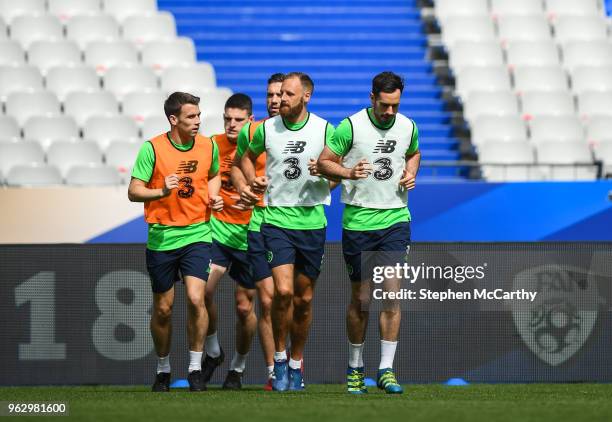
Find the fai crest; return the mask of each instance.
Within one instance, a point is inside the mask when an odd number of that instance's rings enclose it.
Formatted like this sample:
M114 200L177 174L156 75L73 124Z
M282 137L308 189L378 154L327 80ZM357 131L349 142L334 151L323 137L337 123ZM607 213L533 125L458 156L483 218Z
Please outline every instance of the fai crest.
M589 337L596 323L599 304L603 302L598 293L596 284L591 280L588 273L583 269L565 265L546 265L524 270L515 276L513 283L513 290L523 289L538 293L533 303L523 304L511 303L514 322L521 337L529 349L541 360L552 366L560 365L578 352Z

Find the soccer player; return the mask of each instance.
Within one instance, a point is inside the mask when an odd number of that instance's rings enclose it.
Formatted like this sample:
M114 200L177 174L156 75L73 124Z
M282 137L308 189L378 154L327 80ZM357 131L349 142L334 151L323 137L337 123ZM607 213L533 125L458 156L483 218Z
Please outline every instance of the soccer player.
M238 192L246 198L246 202L257 201L253 209L247 234L248 246L247 252L253 277L256 283L260 309L260 315L258 321L258 332L268 372L268 378L264 389L268 391L272 390L274 343L272 331L271 314L272 299L274 292L274 286L270 269L267 261L265 245L260 230L265 206L262 195L252 192L240 168L240 160L252 140L255 130L266 119L256 122L248 122L242 129L238 137L238 143L233 165L231 169L232 182ZM279 114L281 100L281 86L285 75L281 73L275 73L268 78L267 85L266 105L269 118ZM256 176L265 176L266 153L262 153L258 158L256 164Z
M237 316L236 333L236 349L229 371L223 384L223 389L238 389L242 387L241 379L245 369L246 360L257 325L257 319L254 308L255 287L247 255L247 230L251 213L251 209L241 209L226 204L236 202L233 198L237 193L230 179L230 171L233 164L238 135L243 126L252 120L252 99L246 95L239 93L233 95L225 102L223 113L225 133L213 136L213 140L218 144L220 161L221 189L220 193L226 205L220 212L213 212L211 222L213 233L212 257L210 272L206 289L206 305L209 317L209 323L206 341L206 355L202 370L204 382L208 383L214 371L224 361L224 354L217 339L217 307L214 301L214 294L219 281L228 270L231 278L237 282L235 293L235 303Z
M264 239L275 288L272 306L272 320L275 348L273 389L277 391L294 390L303 390L301 364L304 348L312 318L311 303L316 280L320 272L324 250L326 221L323 204L330 204L330 185L326 179L310 174L309 163L321 153L325 144L333 135L333 125L306 109L315 85L310 77L304 73L293 72L286 75L281 87L280 115L270 118L256 128L253 139L241 160L241 167L252 190L256 192L266 189L265 195L267 206L264 211L261 233ZM266 176L256 176L257 158L266 151ZM288 362L286 342L289 331L291 336L291 355Z
M221 180L218 174L219 164L217 147L211 139L198 134L200 122L199 98L187 93L175 92L168 97L164 105L164 110L170 124L170 131L157 136L143 144L137 157L128 190L129 201L144 202L145 221L149 222L146 261L153 292L153 309L150 326L158 358L157 373L152 391L169 392L171 368L169 358L172 327L171 320L174 297L174 284L180 277L185 282L188 314L187 328L190 352L188 381L191 391L201 391L207 389L201 378L201 366L204 338L208 324L208 317L204 302L205 288L211 248L211 229L209 221L211 210L220 211L223 207L222 198L218 195Z
M420 161L420 153L418 149L418 131L415 122L398 112L401 96L404 86L402 78L391 72L384 72L375 76L372 83L371 106L342 121L336 130L332 141L328 143L318 160L318 171L325 176L342 179L342 202L346 204L343 214L343 253L352 284L351 299L347 314L347 326L349 342L349 362L347 374L347 386L350 393L367 393L364 381L363 349L368 318L369 286L366 274L362 274L362 251L396 251L407 253L410 241L410 214L407 208L407 190L414 188ZM381 358L377 375L377 385L388 393L402 393L403 389L397 382L392 368L398 337L401 315L398 307L383 308L379 316L381 343Z

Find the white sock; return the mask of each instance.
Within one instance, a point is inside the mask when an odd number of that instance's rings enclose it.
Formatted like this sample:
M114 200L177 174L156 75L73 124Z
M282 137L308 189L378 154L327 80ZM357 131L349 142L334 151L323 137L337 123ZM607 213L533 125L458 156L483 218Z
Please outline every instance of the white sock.
M274 360L275 362L286 361L287 359L287 355L286 350L281 351L283 352L274 352Z
M244 372L246 361L248 354L248 353L243 355L236 352L231 362L230 366L230 370L233 370L240 373Z
M380 362L379 369L388 368L393 368L393 363L394 357L397 345L397 341L393 342L389 341L381 340L381 358Z
M302 361L300 360L295 360L291 358L290 357L289 363L289 367L292 369L301 369L301 365Z
M190 373L194 371L200 371L201 369L201 364L203 352L189 351L190 360L189 365L188 372Z
M168 354L167 356L163 357L158 357L157 369L157 373L162 373L162 372L166 373L170 373L171 371L169 356Z
M360 368L364 367L363 356L364 344L353 344L349 342L349 367L354 368Z
M274 367L273 365L271 366L267 366L268 374L268 378L271 378L273 375L274 371Z
M217 332L216 332L206 337L205 342L205 349L207 355L213 358L219 357L221 353L220 347L217 336Z

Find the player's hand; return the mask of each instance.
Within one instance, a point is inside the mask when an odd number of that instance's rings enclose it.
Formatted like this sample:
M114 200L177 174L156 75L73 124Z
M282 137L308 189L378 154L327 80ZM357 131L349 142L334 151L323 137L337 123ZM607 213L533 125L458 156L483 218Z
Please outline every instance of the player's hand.
M364 157L352 168L350 170L350 174L349 179L354 180L362 179L366 178L370 175L372 171L372 167L370 163Z
M416 183L416 175L413 174L406 169L404 169L402 178L400 179L399 184L401 187L407 190L410 190L414 188Z
M213 211L218 212L222 211L224 205L222 197L218 195L214 196L210 196L209 199L210 207Z
M231 205L231 209L232 208L242 211L244 211L255 208L254 207L254 205L252 205L246 202L241 199L241 196L237 195L233 195L229 198L236 201L236 203Z
M308 169L311 176L321 176L321 173L318 172L317 166L317 162L314 158L310 158L308 164Z
M265 191L268 185L268 180L266 176L259 176L254 179L251 185L251 189L253 193L257 195L259 194L263 194Z
M169 175L164 178L164 188L163 186L162 191L163 197L164 197L169 195L173 189L175 189L179 187L179 177L175 174L174 173Z
M259 201L260 197L254 193L253 194L252 187L248 185L247 184L240 192L240 196L238 197L239 201L246 205L252 205Z

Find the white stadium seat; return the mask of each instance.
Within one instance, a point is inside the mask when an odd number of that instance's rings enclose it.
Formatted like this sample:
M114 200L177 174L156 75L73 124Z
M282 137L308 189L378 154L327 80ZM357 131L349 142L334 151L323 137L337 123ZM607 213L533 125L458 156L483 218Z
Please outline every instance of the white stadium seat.
M564 65L572 71L576 68L582 66L612 66L612 45L606 40L604 41L574 41L566 44L563 49L563 59Z
M527 142L527 129L524 121L517 116L484 116L476 119L471 125L472 142L476 145L479 146L489 142L514 142L518 141Z
M572 88L577 94L587 91L612 91L612 66L604 67L581 67L583 66L575 68L572 74Z
M567 16L557 19L554 26L556 39L558 43L564 44L570 41L585 41L606 40L608 33L606 20L601 16L586 17Z
M6 176L7 185L11 187L39 187L56 186L62 184L62 177L58 167L41 164L32 164L30 165L22 165L14 166Z
M60 141L76 141L79 137L79 130L76 123L72 117L63 115L57 116L36 116L28 119L24 126L24 138L30 141L35 141L41 145L44 149L48 149L51 144Z
M560 142L547 142L536 145L537 162L548 164L593 164L592 154L585 142L577 141L573 143ZM569 166L539 166L541 171L546 179L553 180L592 180L596 178L596 170L594 166L583 166L579 167Z
M113 141L108 147L105 152L105 161L107 165L116 168L125 184L130 178L131 172L137 156L142 144L140 141L130 142L123 142Z
M521 102L523 117L527 119L537 116L548 115L571 115L576 112L573 97L569 92L527 92L523 94Z
M471 92L480 91L509 91L511 88L510 76L506 67L502 66L497 66L493 67L466 67L462 69L457 73L456 82L456 89L459 95L463 98L468 98Z
M452 51L455 44L461 41L473 41L475 42L496 40L494 24L490 17L454 17L447 19L442 28L441 36L444 43L447 48Z
M543 116L535 118L529 122L530 134L531 141L537 144L550 141L561 142L584 141L585 136L584 129L578 118L574 115L566 116Z
M224 133L225 130L224 125L222 110L218 113L210 113L202 116L202 123L200 127L200 132L204 135L209 137L216 134Z
M587 127L587 140L590 145L594 145L596 147L599 145L612 142L612 118L608 116L595 116L588 120Z
M52 144L47 152L47 162L57 167L63 175L66 175L70 167L77 165L98 164L102 164L102 154L97 144L90 142L85 142L81 141L71 142L67 141L63 142L59 141Z
M479 42L462 41L456 43L449 54L449 65L456 72L465 67L474 66L500 66L504 65L504 61L502 49L497 41Z
M131 0L127 1L123 0L103 0L103 11L112 15L120 21L122 21L129 16L133 15L137 15L149 12L157 12L157 0Z
M443 22L447 20L447 18L455 16L469 16L488 15L488 5L487 0L438 0L434 2L434 11L437 18Z
M121 178L118 172L114 167L98 164L92 164L88 165L76 165L69 168L66 177L66 184L70 186L86 187L89 186L116 186L121 184Z
M602 13L599 9L598 4L598 0L545 0L546 12L553 18L565 15L570 15L574 16L581 15L586 16L601 15Z
M612 176L612 143L607 143L609 144L602 145L597 149L595 151L596 158L604 162L603 176L609 175Z
M116 97L121 99L127 94L133 92L155 91L159 90L158 81L157 77L151 68L143 66L123 66L119 67L113 67L106 72L103 78L104 88L114 93Z
M74 41L59 40L54 41L39 41L33 42L28 50L28 61L30 65L37 66L44 76L50 68L60 66L74 66L82 63L82 55L79 47Z
M176 25L173 14L166 12L159 12L140 15L135 15L127 17L123 22L122 27L123 38L140 45L146 42L155 40L176 39Z
M30 117L49 115L59 115L61 112L61 105L58 99L54 93L46 91L34 91L30 92L15 92L10 94L6 101L6 114L15 118L22 127Z
M584 119L591 118L598 115L606 115L612 118L612 91L604 92L597 92L587 91L579 94L578 99L578 112L580 117ZM610 135L612 138L612 133Z
M44 40L61 40L63 37L63 28L59 19L55 16L48 14L42 14L40 15L23 15L16 17L12 22L10 28L11 39L20 42L24 49L28 49L33 42Z
M481 116L490 115L496 115L500 116L507 115L511 115L518 116L518 102L515 94L510 91L504 92L474 92L470 94L464 104L464 115L467 121L470 122Z
M16 66L25 64L25 52L19 43L15 41L9 40L0 40L0 66Z
M13 92L39 90L43 90L43 79L39 69L33 66L29 66L0 66L0 101L6 101L7 96Z
M89 43L95 41L111 41L120 39L120 26L113 16L102 14L96 14L92 15L84 15L72 17L66 24L66 37L78 43L83 51Z
M517 16L529 16L533 15L538 16L544 13L542 0L491 0L491 12L494 17Z
M98 91L101 89L100 80L94 69L88 66L70 66L68 67L57 67L50 69L46 77L46 87L57 94L60 100L64 100L70 92L87 91Z
M213 66L206 62L200 62L194 65L172 66L165 69L161 76L161 86L163 92L170 93L177 91L188 92L211 89L216 88L216 78Z
M89 118L98 115L117 115L119 112L119 103L111 92L105 91L99 91L97 92L74 92L68 95L64 102L64 112L74 118L78 125L82 127Z
M0 15L6 23L10 24L15 17L26 14L44 13L46 10L46 0L0 0Z
M479 162L486 164L505 164L508 166L482 165L483 176L489 181L527 181L535 178L539 178L539 173L535 174L537 170L532 166L528 165L535 163L535 158L533 149L530 143L518 141L516 142L492 142L486 143L478 148ZM517 164L527 164L524 166L517 166Z
M0 170L3 174L7 174L12 167L20 165L35 164L43 164L45 157L44 152L40 145L34 142L22 142L0 143Z
M561 91L568 90L568 78L564 69L558 66L536 67L525 67L521 66L514 69L513 74L515 91L520 94L525 92L544 91Z
M140 139L138 127L133 120L126 116L94 116L88 120L83 128L83 137L85 141L90 141L99 145L101 149L106 149L109 144L113 141L130 142L136 141Z
M222 116L227 99L232 95L232 91L227 88L220 87L218 88L201 92L196 90L196 91L191 92L200 98L200 102L199 107L204 117L213 116Z
M125 95L122 102L122 110L123 114L130 117L138 122L142 122L146 117L163 114L163 104L167 97L165 94L160 91L152 91L150 92L135 92Z
M99 74L104 74L110 67L135 65L139 64L139 59L138 52L134 44L130 42L117 40L118 41L95 41L88 44L85 50L85 62L89 65L94 67Z
M190 38L185 37L181 37L174 40L159 40L146 42L142 47L142 64L152 67L156 70L162 70L169 66L185 64L191 64L196 62L196 54L194 44Z
M48 4L49 12L59 17L61 21L66 21L76 15L81 15L93 13L99 13L101 10L101 5L100 0L48 0Z
M516 16L512 15L500 18L498 22L499 38L504 43L519 41L548 41L552 37L550 25L543 15L529 16Z
M161 134L170 130L170 125L168 120L165 115L158 115L156 116L150 116L146 118L143 122L142 131L142 139L149 140L156 136Z
M4 40L8 39L8 27L3 18L0 15L0 40Z
M17 121L14 117L10 116L0 115L0 143L5 142L11 142L19 140L21 137L21 130L19 125Z
M558 47L553 41L516 41L508 44L507 51L507 64L512 67L525 66L555 66L560 64L560 59Z

